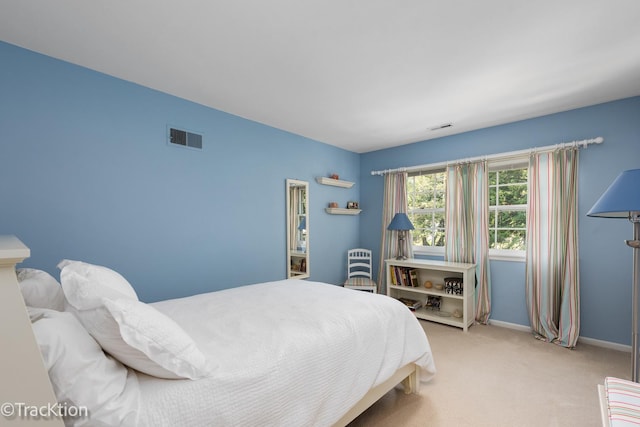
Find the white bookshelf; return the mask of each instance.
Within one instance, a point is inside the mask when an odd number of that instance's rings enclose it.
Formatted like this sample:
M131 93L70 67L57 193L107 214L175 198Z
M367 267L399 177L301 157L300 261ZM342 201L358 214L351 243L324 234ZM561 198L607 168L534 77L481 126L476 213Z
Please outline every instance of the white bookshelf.
M385 259L386 271L387 295L394 298L406 298L421 301L423 306L413 312L417 318L449 325L461 328L466 332L475 320L475 264L417 259L398 260L394 259ZM392 271L396 267L415 270L417 277L417 286L397 284L392 284ZM446 289L438 290L434 286L445 283L444 279L450 277L462 278L463 294L447 293ZM440 310L434 310L426 307L427 296L435 296L440 297ZM424 287L424 282L431 281L433 287L429 289ZM455 318L454 313L461 316Z

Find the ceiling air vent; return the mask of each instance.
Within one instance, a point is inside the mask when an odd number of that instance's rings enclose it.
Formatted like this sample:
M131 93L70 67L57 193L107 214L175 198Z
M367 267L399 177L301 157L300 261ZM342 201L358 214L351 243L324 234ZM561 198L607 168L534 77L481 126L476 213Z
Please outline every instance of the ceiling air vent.
M430 128L431 131L435 131L448 128L453 126L453 124L451 123L447 123L443 124L433 127Z
M184 130L179 129L171 127L169 127L169 143L173 145L177 145L190 148L197 149L202 149L202 135Z

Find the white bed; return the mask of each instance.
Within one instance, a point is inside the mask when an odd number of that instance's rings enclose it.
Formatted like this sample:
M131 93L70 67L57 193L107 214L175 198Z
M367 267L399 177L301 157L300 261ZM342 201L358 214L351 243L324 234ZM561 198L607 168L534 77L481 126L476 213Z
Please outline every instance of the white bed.
M206 358L210 371L201 379L164 379L127 369L127 394L137 399L136 425L163 426L190 426L213 425L253 426L306 425L322 426L345 425L392 388L403 381L406 392L417 392L420 380L427 382L436 371L426 335L411 312L402 304L385 296L350 290L328 284L291 279L248 286L151 304L152 308L172 319L193 341ZM41 364L36 370L31 387L52 391ZM31 394L14 395L4 382L2 398L12 401L31 400ZM16 314L16 322L29 322L23 300L0 302L21 306L23 313ZM2 275L0 288L20 288L14 276ZM3 255L2 246L15 245L17 240L0 240L0 259ZM23 358L17 357L8 364L22 364ZM34 346L31 341L23 351L33 352ZM5 270L15 260L1 264ZM3 341L17 339L3 334ZM32 331L28 338L35 339Z

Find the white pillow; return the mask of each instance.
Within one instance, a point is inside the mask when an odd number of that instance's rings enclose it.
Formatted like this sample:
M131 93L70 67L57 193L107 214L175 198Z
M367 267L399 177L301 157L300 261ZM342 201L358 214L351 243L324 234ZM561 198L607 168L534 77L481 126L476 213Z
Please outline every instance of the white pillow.
M16 274L24 300L26 305L30 307L52 309L52 310L63 311L65 302L63 290L57 280L47 272L40 270L29 268L21 268L16 270Z
M96 294L103 293L110 297L120 297L122 296L138 300L138 296L129 282L121 275L117 272L104 266L100 266L79 261L68 260L64 259L57 266L61 271L61 281L63 281L62 275L72 271L81 276L86 278L91 285L98 288L91 291ZM113 291L118 292L118 294L113 294Z
M172 379L189 378L194 380L209 375L210 367L206 358L186 332L174 321L151 306L130 298L113 298L92 294L87 291L94 288L86 279L75 272L64 269L62 277L62 286L69 305L69 310L74 312L88 332L95 338L104 350L123 363L137 370L156 377Z
M136 426L139 411L140 393L136 375L116 360L104 354L101 348L71 313L39 309L30 309L33 330L40 348L58 403L67 407L87 408L88 417L64 417L64 424L76 426Z

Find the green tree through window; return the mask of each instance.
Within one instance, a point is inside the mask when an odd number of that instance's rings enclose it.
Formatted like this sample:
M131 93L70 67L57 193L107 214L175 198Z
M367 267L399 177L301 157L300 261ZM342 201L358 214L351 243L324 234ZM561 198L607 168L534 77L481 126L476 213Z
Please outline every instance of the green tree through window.
M433 247L444 247L445 217L445 171L419 175L412 175L408 177L407 187L408 199L408 215L415 228L412 232L414 246Z
M490 249L513 250L525 251L526 239L526 221L528 172L527 168L507 170L498 170L489 172L489 231Z

